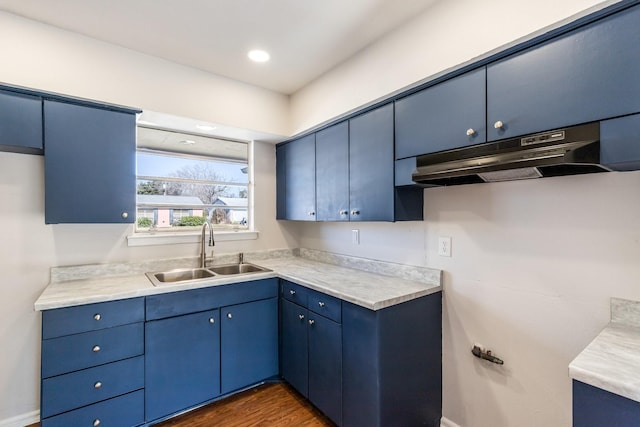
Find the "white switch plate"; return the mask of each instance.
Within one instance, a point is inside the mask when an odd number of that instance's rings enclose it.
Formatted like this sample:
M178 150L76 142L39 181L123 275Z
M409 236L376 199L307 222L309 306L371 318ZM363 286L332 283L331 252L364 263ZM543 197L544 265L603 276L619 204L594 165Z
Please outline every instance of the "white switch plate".
M352 232L352 244L359 245L360 241L359 230L357 229L353 229Z
M439 237L438 240L438 255L440 256L447 257L451 257L451 237Z

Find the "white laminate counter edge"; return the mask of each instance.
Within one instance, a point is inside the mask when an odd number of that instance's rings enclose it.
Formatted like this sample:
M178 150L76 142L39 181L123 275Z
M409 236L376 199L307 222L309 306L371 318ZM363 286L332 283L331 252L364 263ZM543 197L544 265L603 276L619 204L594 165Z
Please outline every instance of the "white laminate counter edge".
M34 304L35 310L45 310L185 290L274 277L279 277L373 310L381 309L426 295L441 291L441 274L439 270L383 262L352 257L346 260L339 255L325 253L318 251L284 249L280 250L251 252L245 253L245 260L273 270L269 272L240 276L218 276L214 279L197 282L185 282L154 287L143 273L150 271L164 271L174 268L193 267L197 265L197 258L185 258L126 264L94 265L52 268L52 280ZM222 264L237 261L237 254L224 254L215 256L214 264ZM370 266L370 270L346 267L352 261L359 266ZM396 277L387 275L395 269L399 273ZM409 279L417 276L423 280ZM340 261L332 263L320 262L325 261Z
M573 379L630 399L640 402L640 302L611 298L611 322L603 330L569 365L569 375Z

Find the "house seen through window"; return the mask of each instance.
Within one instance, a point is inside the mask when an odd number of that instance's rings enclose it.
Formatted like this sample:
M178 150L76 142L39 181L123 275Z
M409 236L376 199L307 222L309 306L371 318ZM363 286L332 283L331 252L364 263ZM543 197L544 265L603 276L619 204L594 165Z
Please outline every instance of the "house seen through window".
M137 166L136 197L137 210L136 227L137 232L186 231L198 229L209 220L215 228L221 230L250 229L248 143L143 127L138 127L136 162Z

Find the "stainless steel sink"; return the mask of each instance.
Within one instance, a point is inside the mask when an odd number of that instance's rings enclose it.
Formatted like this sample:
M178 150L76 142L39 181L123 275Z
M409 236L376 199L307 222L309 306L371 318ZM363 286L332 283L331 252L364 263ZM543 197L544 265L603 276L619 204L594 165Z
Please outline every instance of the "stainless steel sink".
M214 272L204 268L191 268L187 269L177 269L164 272L146 273L146 275L155 286L167 283L172 283L190 281L205 279L214 277L215 276Z
M252 273L267 272L273 271L272 270L259 266L249 263L239 263L237 264L229 264L209 267L209 271L210 270L217 274L222 275L232 275Z

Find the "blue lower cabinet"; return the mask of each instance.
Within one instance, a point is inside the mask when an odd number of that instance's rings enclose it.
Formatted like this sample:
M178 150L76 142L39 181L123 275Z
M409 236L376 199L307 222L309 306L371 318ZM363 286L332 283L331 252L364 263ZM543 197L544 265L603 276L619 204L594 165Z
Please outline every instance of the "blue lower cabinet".
M304 307L293 303L285 299L281 299L281 374L284 379L303 396L308 397L308 377L309 373L308 358L308 310Z
M342 355L343 377L343 426L393 427L416 426L439 427L442 414L442 377L441 292L375 311L343 302L342 325L344 347Z
M145 399L146 419L150 421L159 419L215 398L220 394L220 341L219 310L209 311L147 322L145 326L145 380L146 394Z
M340 324L309 311L308 346L308 368L309 372L308 385L308 398L313 404L338 425L342 425L342 328Z
M587 384L574 380L573 383L573 427L636 427L640 425L640 403L624 397Z
M278 331L278 298L268 299L225 307L221 308L221 394L229 393L260 382L266 379L277 376L279 372Z
M144 424L144 391L140 390L135 392L124 395L49 418L42 419L40 423L42 427L108 426L127 427L132 427Z

